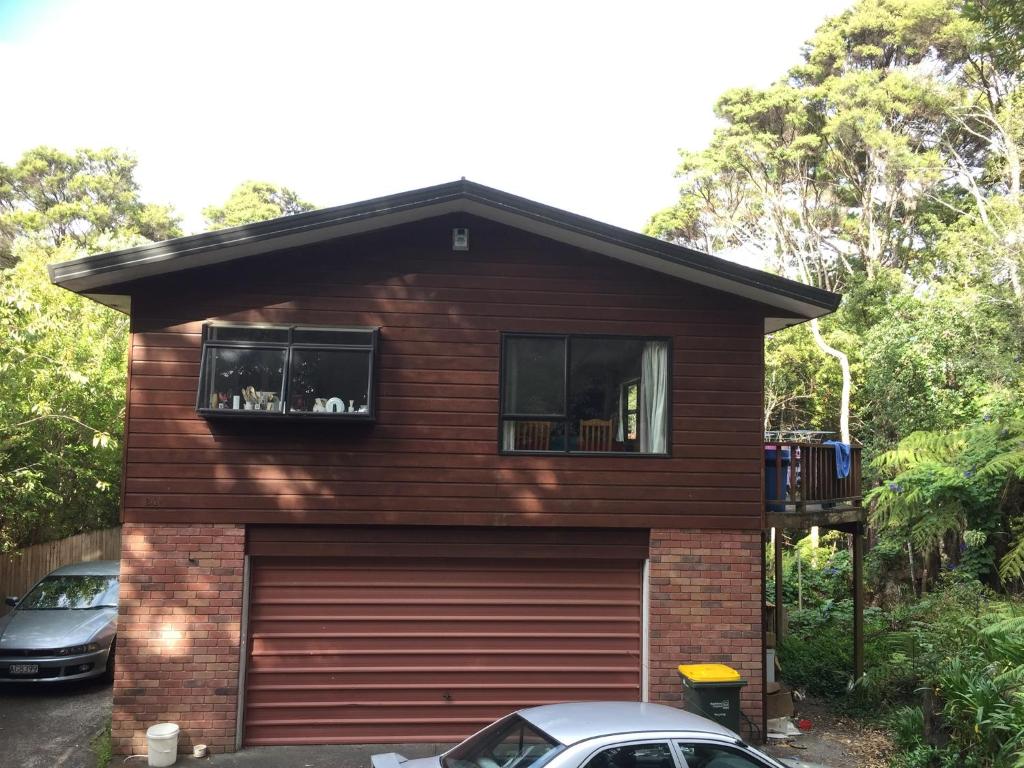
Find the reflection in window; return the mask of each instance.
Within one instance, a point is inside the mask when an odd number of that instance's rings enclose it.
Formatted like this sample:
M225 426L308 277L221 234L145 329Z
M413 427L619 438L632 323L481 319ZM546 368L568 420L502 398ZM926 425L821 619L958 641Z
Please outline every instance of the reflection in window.
M371 351L310 349L295 348L292 352L289 387L289 410L296 411L334 413L338 412L367 413L369 408L370 368L372 357Z
M492 724L445 754L441 760L444 768L489 768L496 765L506 768L529 768L535 765L541 765L562 749L562 745L546 736L517 715L513 714Z
M765 768L764 764L730 747L712 744L696 742L689 743L679 743L678 746L686 762L687 768Z
M284 349L228 347L207 347L204 366L206 373L203 401L212 409L224 409L266 411L280 411L286 353Z
M213 325L206 326L197 407L202 415L239 414L243 412L305 415L345 418L361 421L374 419L373 386L378 329L287 326Z
M33 588L18 605L19 610L79 610L112 607L117 608L119 585L117 576L90 575L68 576L48 576Z
M668 745L664 743L645 743L625 745L611 748L601 751L588 761L584 768L675 768L675 764Z
M667 341L624 337L563 337L506 335L503 348L502 449L508 451L621 452L661 454L668 453L668 410L669 394L668 345Z

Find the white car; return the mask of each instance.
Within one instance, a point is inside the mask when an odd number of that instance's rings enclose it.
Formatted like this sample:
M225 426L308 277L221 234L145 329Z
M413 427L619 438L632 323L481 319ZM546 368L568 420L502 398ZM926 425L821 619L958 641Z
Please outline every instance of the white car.
M433 757L409 760L393 752L372 756L373 768L573 768L801 768L825 768L787 758L780 762L747 745L735 733L708 719L669 706L629 702L583 702L541 706L521 710L498 720L443 754Z

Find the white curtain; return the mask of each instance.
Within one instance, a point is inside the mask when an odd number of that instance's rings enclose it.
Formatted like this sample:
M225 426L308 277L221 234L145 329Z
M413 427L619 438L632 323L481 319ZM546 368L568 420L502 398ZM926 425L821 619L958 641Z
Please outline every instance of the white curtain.
M502 449L506 451L511 451L515 450L515 428L516 422L507 421L503 424L502 431Z
M668 346L666 342L654 341L645 344L642 355L639 412L639 431L640 453L665 453L667 448L667 430L668 384L669 380L667 367L668 355Z
M620 443L623 443L625 438L624 428L626 404L624 396L627 388L620 383L619 390L618 413L616 435L615 440Z

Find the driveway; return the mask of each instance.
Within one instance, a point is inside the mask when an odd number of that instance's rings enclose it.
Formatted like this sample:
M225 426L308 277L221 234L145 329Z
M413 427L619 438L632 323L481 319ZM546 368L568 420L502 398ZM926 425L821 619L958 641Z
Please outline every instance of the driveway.
M0 764L28 768L93 768L95 763L90 744L95 735L104 727L111 713L112 701L110 684L94 681L53 685L6 684L0 687Z

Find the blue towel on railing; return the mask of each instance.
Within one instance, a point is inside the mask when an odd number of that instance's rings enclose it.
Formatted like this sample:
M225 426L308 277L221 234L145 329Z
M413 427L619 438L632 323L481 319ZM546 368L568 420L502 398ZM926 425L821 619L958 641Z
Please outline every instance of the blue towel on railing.
M851 448L849 444L838 441L828 440L823 442L823 444L833 446L835 454L836 470L836 474L837 478L842 479L849 476L851 467Z

